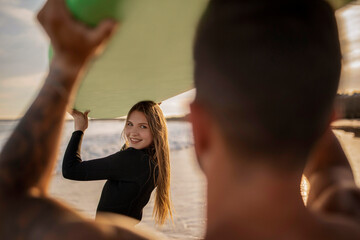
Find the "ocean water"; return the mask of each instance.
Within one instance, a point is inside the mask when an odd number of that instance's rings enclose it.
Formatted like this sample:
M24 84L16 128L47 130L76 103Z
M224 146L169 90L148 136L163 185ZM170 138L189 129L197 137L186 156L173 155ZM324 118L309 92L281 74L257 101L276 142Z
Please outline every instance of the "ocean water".
M82 146L82 157L84 160L104 157L117 151L121 148L123 141L121 135L124 124L124 120L93 120L89 122L89 126L84 135ZM171 152L192 147L194 142L191 130L191 125L189 122L181 121L168 121L169 144ZM352 166L356 182L360 187L360 138L354 137L354 133L342 131L343 130L334 130L347 155ZM58 154L58 161L55 169L55 173L59 173L65 149L73 131L73 121L66 121L63 131L62 138ZM0 149L1 149L12 132L18 122L19 121L0 121ZM340 120L337 125L345 125L355 127L360 127L360 121L356 120L341 122Z
M124 124L124 120L93 120L89 122L89 126L84 135L82 146L82 158L85 160L103 157L113 153L119 150L123 143L121 135ZM171 152L192 147L194 144L190 123L183 121L168 121L169 144ZM354 173L356 182L360 187L360 138L354 137L354 133L342 131L343 130L336 130L334 131L345 151L348 157ZM62 159L68 142L73 131L73 121L66 121L63 131L62 138L58 154L58 162L55 169L55 173L59 172L61 168ZM18 122L19 121L0 121L0 149L1 149L12 132ZM356 120L341 122L340 120L337 125L345 125L355 127L360 127L360 121Z
M93 120L89 122L89 126L84 135L82 145L82 158L85 160L103 157L119 151L124 142L122 139L122 131L124 127L124 120ZM189 122L179 121L168 121L168 132L170 151L182 150L193 146L193 139L191 129L191 125ZM58 154L58 160L55 169L55 173L59 173L61 170L62 159L68 143L74 130L73 121L66 121L64 127ZM0 121L0 150L2 148L8 138L18 122L19 121Z

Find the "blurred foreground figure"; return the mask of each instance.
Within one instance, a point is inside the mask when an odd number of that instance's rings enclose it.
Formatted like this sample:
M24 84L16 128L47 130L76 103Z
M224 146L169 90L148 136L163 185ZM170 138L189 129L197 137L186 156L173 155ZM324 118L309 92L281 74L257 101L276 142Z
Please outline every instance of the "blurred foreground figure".
M332 117L334 99L338 85L341 67L341 55L336 22L333 9L324 1L318 0L273 1L261 0L212 0L199 25L194 50L196 98L191 105L193 129L198 160L208 180L207 209L208 217L206 239L360 239L360 192L356 185L346 157L336 138L329 127ZM300 195L299 184L304 170L311 184L308 203L306 208Z
M51 64L48 77L34 102L22 119L1 152L0 159L0 239L6 240L17 239L106 239L145 239L156 238L138 232L134 233L129 219L124 219L117 221L112 217L108 220L109 224L87 220L68 208L47 197L46 191L55 161L66 108L72 93L76 90L82 74L92 57L97 53L114 30L115 25L113 21L104 21L95 29L89 29L72 19L67 11L63 0L49 0L38 14L38 19L49 36L56 53ZM118 222L122 225L115 226Z
M220 0L211 2L199 26L195 46L195 80L197 95L191 106L194 136L199 162L208 180L208 210L207 239L360 239L360 191L355 185L347 159L329 127L333 105L341 68L341 57L335 18L333 11L325 2L318 0L301 1L235 0ZM51 40L56 52L47 78L38 96L15 130L0 155L0 239L146 239L152 237L134 231L123 221L117 226L87 220L46 196L47 185L56 156L66 106L88 62L110 36L114 28L114 23L110 21L103 22L98 28L91 30L72 20L65 8L63 0L49 0L38 17ZM303 169L312 183L307 208L303 204L299 190L299 185Z

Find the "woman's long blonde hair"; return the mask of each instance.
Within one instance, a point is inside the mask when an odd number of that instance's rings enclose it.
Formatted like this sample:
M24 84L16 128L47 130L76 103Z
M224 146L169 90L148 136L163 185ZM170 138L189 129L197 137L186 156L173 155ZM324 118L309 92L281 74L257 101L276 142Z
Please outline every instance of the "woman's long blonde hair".
M133 106L128 113L127 119L133 111L138 111L143 113L148 121L149 127L153 137L153 145L151 160L155 162L154 174L154 178L156 189L156 194L155 203L153 211L153 215L157 224L163 224L169 214L172 220L172 205L170 197L170 165L169 154L168 133L165 118L158 104L152 101L141 101ZM156 170L157 172L157 181L156 178Z

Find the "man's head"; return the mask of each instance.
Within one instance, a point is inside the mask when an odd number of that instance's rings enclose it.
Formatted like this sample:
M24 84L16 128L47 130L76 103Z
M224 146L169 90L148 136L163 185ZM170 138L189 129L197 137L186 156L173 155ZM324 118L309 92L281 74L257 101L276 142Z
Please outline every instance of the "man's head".
M333 10L326 2L319 0L278 0L274 1L260 0L212 0L199 24L194 50L195 66L195 84L197 91L195 103L210 114L214 119L230 150L235 153L240 151L261 156L284 156L288 154L306 157L314 143L328 125L334 99L337 89L341 66L341 55L336 22Z

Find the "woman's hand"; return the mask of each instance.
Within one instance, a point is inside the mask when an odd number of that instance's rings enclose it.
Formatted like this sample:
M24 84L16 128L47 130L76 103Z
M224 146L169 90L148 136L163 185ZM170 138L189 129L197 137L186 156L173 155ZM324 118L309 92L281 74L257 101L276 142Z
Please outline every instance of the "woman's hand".
M79 131L79 130L83 132L88 128L88 114L90 111L88 110L83 113L74 109L70 113L74 119L74 125L75 131Z

